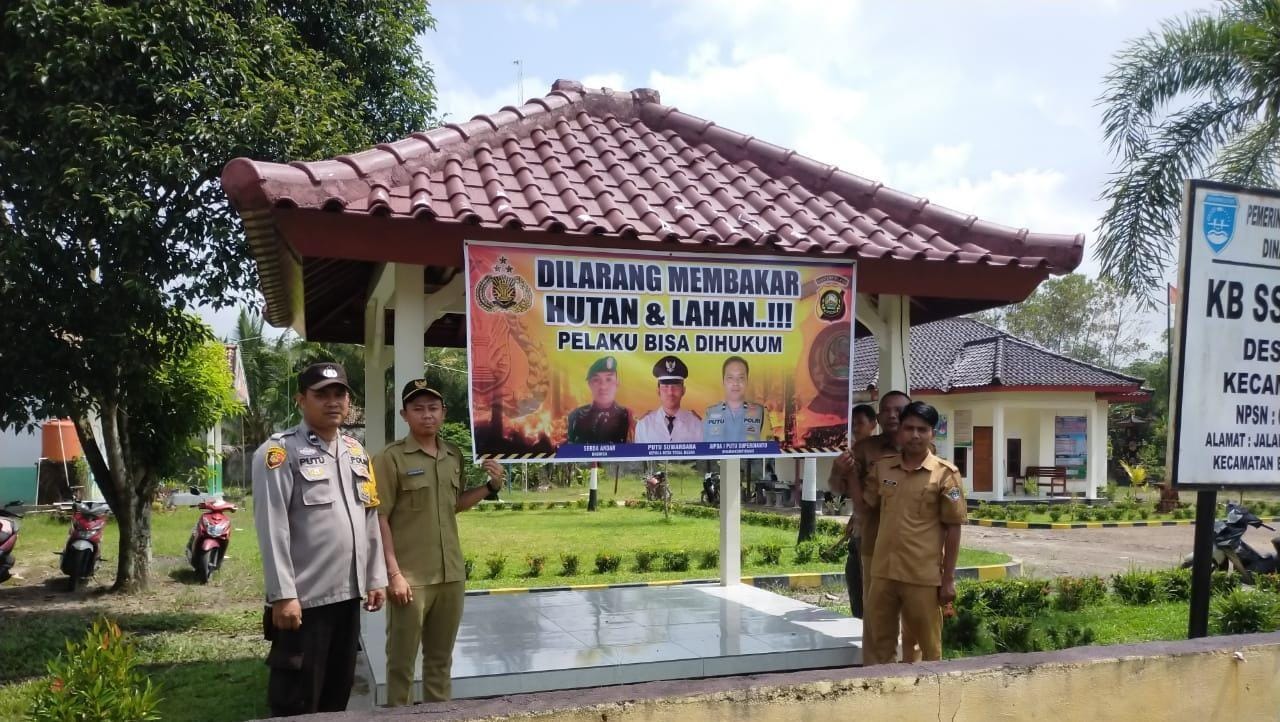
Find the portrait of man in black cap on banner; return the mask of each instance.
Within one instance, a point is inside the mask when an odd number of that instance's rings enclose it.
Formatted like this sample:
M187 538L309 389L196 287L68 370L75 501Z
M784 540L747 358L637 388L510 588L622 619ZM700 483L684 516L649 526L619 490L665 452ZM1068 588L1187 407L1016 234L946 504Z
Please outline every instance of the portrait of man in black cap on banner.
M572 443L622 443L627 441L631 432L632 418L630 410L615 403L618 386L618 371L616 359L612 356L605 356L594 362L588 370L587 381L591 392L592 402L572 410L567 419L567 442Z
M684 385L689 374L686 364L674 355L666 355L656 362L652 372L657 381L657 390L660 407L643 416L637 424L634 440L638 443L689 443L702 441L702 419L694 412L680 408L686 390Z

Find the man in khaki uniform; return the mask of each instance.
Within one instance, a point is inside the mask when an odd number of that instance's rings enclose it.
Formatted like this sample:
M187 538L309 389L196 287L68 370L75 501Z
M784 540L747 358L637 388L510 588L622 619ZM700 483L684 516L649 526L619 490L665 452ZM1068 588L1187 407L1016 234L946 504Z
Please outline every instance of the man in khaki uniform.
M882 457L898 454L897 435L900 414L910 401L909 395L893 389L880 397L877 417L881 433L856 442L851 450L838 457L834 463L830 483L833 488L840 488L852 499L854 510L851 523L855 518L860 525L859 543L864 641L869 635L868 628L871 616L868 606L869 591L871 580L871 562L876 543L880 511L867 505L861 482L869 469ZM903 645L907 658L914 661L915 637L905 626L902 631Z
M941 660L941 607L955 599L954 578L962 525L967 516L960 474L954 465L932 454L931 447L939 415L931 405L914 401L902 411L899 433L902 449L901 454L879 459L862 479L868 505L879 510L878 537L870 570L871 582L867 603L869 626L865 636L864 665L890 663L896 659L896 629L899 618L915 634L925 661Z
M861 524L855 508L852 512L839 541L849 543L849 553L846 559L845 570L845 582L849 597L852 616L860 619L864 618L862 561L860 552ZM870 405L858 404L851 410L851 426L854 445L872 436L877 424L876 412ZM846 475L834 474L834 469L828 484L828 488L847 497L848 493Z
M388 578L389 599L386 648L388 702L392 707L411 704L414 661L421 644L423 701L445 701L451 697L451 655L463 612L465 571L455 514L470 508L501 488L505 472L495 460L485 460L483 467L490 477L486 485L463 491L462 450L438 436L445 417L444 397L420 379L407 384L402 391L402 415L409 427L410 435L387 446L373 459L380 503L378 511Z

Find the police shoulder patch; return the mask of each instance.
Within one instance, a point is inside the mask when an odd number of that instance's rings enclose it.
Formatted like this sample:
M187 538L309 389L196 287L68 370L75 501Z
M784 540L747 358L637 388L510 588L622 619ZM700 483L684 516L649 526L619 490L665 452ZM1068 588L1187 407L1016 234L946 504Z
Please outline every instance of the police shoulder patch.
M378 496L376 482L372 479L361 481L359 491L360 500L366 508L374 508L380 506L380 501Z
M945 493L946 497L953 502L959 502L962 496L961 490L957 487L950 487Z
M287 453L283 446L273 445L268 448L265 457L265 464L267 469L272 470L276 469L283 465L287 458Z

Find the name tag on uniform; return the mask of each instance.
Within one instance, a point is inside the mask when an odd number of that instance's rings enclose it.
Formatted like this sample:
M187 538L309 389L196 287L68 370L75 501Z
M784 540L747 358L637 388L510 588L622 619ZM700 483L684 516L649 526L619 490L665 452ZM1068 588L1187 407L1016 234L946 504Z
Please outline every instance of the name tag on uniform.
M324 458L317 456L312 456L299 459L299 465L302 467L307 467L324 466L326 462Z
M405 476L414 476L423 475L426 471L423 469L411 469L406 471Z
M888 479L883 479L882 482L883 485L892 487L896 487L898 482L896 480Z

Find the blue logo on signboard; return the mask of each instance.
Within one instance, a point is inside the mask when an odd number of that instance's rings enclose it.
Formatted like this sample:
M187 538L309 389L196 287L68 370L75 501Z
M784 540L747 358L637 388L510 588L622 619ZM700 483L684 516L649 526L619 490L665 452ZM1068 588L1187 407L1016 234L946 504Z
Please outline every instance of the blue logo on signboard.
M1207 194L1204 199L1203 208L1203 229L1208 244L1214 253L1218 254L1229 244L1233 235L1237 209L1237 200L1235 196L1220 194Z

